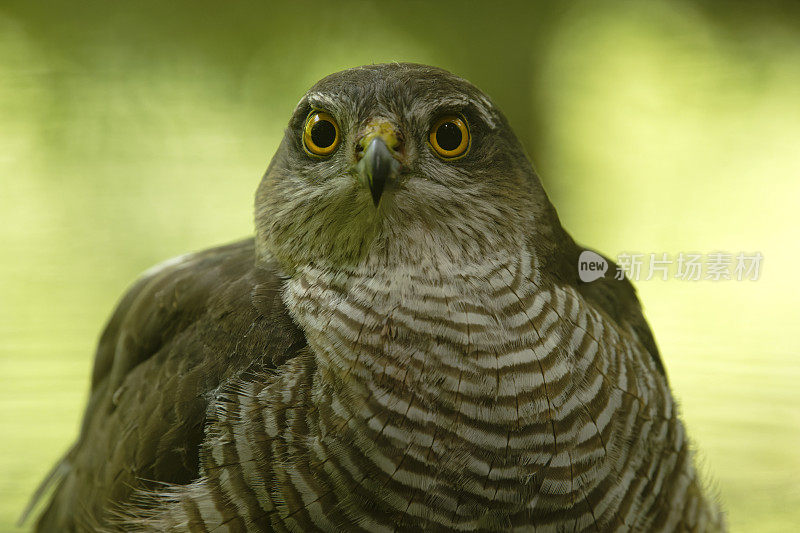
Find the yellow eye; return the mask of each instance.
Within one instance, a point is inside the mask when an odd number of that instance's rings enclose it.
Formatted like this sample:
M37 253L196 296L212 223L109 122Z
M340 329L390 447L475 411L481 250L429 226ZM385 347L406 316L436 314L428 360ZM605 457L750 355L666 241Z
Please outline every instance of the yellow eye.
M326 156L332 153L338 145L340 140L339 129L334 119L330 114L323 112L314 112L309 115L304 128L303 139L306 148L311 154L322 156Z
M464 120L457 116L453 115L446 115L438 120L431 129L430 133L429 142L437 154L444 158L450 159L454 159L464 155L468 151L470 143L470 136L468 127Z

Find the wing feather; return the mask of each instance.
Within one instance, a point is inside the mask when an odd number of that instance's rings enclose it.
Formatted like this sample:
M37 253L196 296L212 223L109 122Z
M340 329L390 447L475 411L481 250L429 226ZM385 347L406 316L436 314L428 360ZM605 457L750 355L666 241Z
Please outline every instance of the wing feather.
M61 475L50 477L56 489L36 528L41 531L73 531L83 529L77 509L99 520L128 500L134 491L150 482L186 484L198 477L198 456L210 405L217 390L244 373L271 370L295 355L305 344L305 337L292 321L281 299L282 280L275 265L256 266L253 239L182 257L162 267L149 270L122 298L101 336L95 358L90 397L77 442L53 471Z

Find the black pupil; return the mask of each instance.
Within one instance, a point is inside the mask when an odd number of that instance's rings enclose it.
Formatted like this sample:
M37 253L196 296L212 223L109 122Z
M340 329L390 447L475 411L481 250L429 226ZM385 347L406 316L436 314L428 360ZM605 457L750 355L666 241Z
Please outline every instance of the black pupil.
M311 129L311 140L318 148L328 148L336 141L336 128L330 121L322 119L316 122Z
M436 132L436 140L438 144L443 150L450 151L454 150L460 146L463 136L459 127L454 122L446 122L439 126Z

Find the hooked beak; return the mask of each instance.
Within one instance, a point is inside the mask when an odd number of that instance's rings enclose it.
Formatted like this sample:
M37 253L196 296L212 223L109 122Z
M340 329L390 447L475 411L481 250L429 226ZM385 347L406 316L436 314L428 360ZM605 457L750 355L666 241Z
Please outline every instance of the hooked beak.
M397 135L391 126L385 123L381 123L369 128L367 132L359 143L364 150L361 158L356 167L359 174L359 181L370 189L374 205L378 206L387 183L395 179L402 165L398 160L394 149L400 145Z

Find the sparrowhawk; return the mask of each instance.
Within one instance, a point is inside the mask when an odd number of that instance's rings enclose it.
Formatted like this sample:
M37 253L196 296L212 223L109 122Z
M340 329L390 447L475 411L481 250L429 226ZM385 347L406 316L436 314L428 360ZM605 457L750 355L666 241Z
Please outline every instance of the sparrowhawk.
M630 282L607 276L587 284L578 278L579 245L565 232L516 136L491 100L467 81L435 67L394 63L349 69L323 78L301 99L255 196L255 238L174 259L144 274L120 301L98 344L88 405L78 440L48 478L55 492L37 524L40 531L591 531L722 530L722 516L702 483L652 335Z

